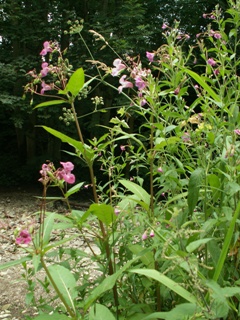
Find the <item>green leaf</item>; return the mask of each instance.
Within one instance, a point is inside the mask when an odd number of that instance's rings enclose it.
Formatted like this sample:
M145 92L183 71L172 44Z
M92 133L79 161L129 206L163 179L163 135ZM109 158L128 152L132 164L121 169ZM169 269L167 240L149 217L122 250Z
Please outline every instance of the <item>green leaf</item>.
M58 131L48 127L44 126L41 127L45 129L45 130L54 136L58 138L63 142L67 143L82 153L84 152L84 148L82 143L81 142L74 139Z
M191 253L192 252L194 251L202 245L208 242L214 238L205 238L203 239L197 240L190 243L186 248L187 252Z
M57 286L62 295L69 306L71 308L75 311L74 299L77 297L76 282L74 276L71 272L71 271L64 267L60 265L52 265L48 267L48 270L53 280Z
M130 267L132 263L133 263L140 258L138 256L133 259L127 262L122 268L112 275L111 275L107 277L96 287L93 290L85 301L84 310L86 311L94 302L96 300L104 293L107 291L111 290L114 286L117 280L122 274L124 272Z
M45 245L49 243L50 238L52 230L54 225L54 221L55 213L51 213L44 221L44 225L43 238L43 244Z
M179 295L183 298L191 303L196 304L197 304L197 300L196 299L191 293L181 286L176 282L159 272L153 269L133 269L129 271L129 272L141 274L153 279L161 283Z
M95 215L101 221L108 226L109 225L114 222L117 218L117 216L114 212L114 210L112 206L105 204L91 204L89 208L86 213L91 213Z
M45 247L44 248L44 253L45 253L55 247L57 247L67 242L69 242L73 240L78 237L80 236L78 235L74 235L76 236L72 236L68 238L65 238L61 240L54 242L50 243L52 244Z
M185 304L180 304L175 307L175 308L168 312L156 312L146 317L142 318L142 320L156 320L158 319L173 320L188 319L188 317L192 317L196 312L196 306L195 304L187 303L183 303Z
M68 82L65 88L62 93L66 93L70 92L74 98L75 97L76 97L80 91L83 87L85 79L84 72L82 68L79 68L73 73Z
M50 315L49 314L45 314L37 315L39 316L33 318L33 320L70 320L70 318L63 314L55 313L54 313Z
M69 104L69 102L65 100L60 99L58 100L54 100L48 101L41 103L34 107L34 109L39 108L50 106L54 105L65 104Z
M20 259L8 262L0 265L0 271L6 269L7 269L14 266L24 263L24 262L32 260L32 256L29 255Z
M220 103L221 101L220 97L216 94L212 88L207 84L203 77L199 76L198 74L193 71L187 69L183 70L190 75L195 81L197 81L200 86L206 90L206 91L216 102Z
M81 182L75 185L66 192L64 196L67 198L71 195L79 191L82 186L83 186L84 182Z
M116 319L113 315L108 308L100 304L96 304L90 308L89 316L89 320L116 320Z
M124 186L124 187L130 191L145 203L149 206L150 204L150 195L140 186L133 182L128 180L122 180L124 179L118 181Z
M154 268L154 258L153 253L151 248L148 252L145 252L145 251L142 246L137 244L133 244L133 245L128 246L129 249L132 253L140 255L140 253L144 251L144 254L142 255L141 255L140 259L145 266L150 269L153 268Z
M202 182L204 175L204 169L202 168L197 168L197 169L193 171L189 180L188 191L188 201L189 213L192 214L198 201L200 185L202 184Z

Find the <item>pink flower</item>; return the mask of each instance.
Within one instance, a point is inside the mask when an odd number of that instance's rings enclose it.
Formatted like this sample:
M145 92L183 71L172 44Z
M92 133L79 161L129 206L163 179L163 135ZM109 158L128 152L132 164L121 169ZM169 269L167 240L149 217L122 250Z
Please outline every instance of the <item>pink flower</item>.
M163 171L162 167L160 167L156 170L160 173L163 173Z
M214 72L215 75L218 75L220 73L219 69L215 69Z
M49 72L48 63L47 62L43 62L41 66L42 66L42 70L40 72L42 77L45 77L48 73Z
M207 18L207 14L205 13L202 15L205 20Z
M58 170L58 174L57 175L58 179L62 179L66 182L70 184L76 183L75 182L75 175L70 172L74 169L74 166L72 162L60 162L63 167Z
M60 162L60 163L63 167L66 173L67 172L71 172L74 168L74 164L72 162L68 161L69 162Z
M122 93L122 90L125 88L133 88L133 84L130 82L125 80L126 76L127 75L123 75L120 79L119 81L121 85L121 86L118 87L119 94L120 93Z
M146 240L148 236L146 231L145 231L142 236L142 240Z
M151 62L155 61L154 60L154 58L155 54L153 53L151 53L147 51L146 54L147 59Z
M182 139L185 143L186 142L190 141L190 134L187 132L185 132L182 137Z
M45 56L48 52L52 52L53 51L50 45L50 42L46 41L43 43L44 48L43 49L40 53L40 55Z
M49 91L52 90L52 86L48 84L44 83L46 82L44 81L43 80L41 84L42 88L40 93L43 95L45 91Z
M147 103L146 98L145 100L144 98L140 100L140 105L141 107L145 105Z
M120 209L116 208L115 207L114 212L116 215L120 215L118 214L122 211Z
M120 72L122 70L126 68L126 67L122 62L120 59L115 59L113 63L113 65L116 67L112 69L112 76L117 76Z
M120 148L121 151L125 151L126 149L124 145L121 145Z
M30 243L32 239L28 231L26 230L22 230L19 235L20 236L16 238L16 243L19 244L28 244Z
M163 30L167 28L168 27L166 23L163 23L162 28Z
M216 65L216 61L212 58L210 58L207 60L207 64L209 64L211 66L215 66Z
M217 39L221 39L222 37L220 33L216 32L214 34L214 38Z
M174 94L177 95L179 94L180 90L180 88L178 87L174 90Z
M153 230L151 230L150 235L150 237L154 237L155 235Z
M135 85L137 86L138 90L142 90L146 87L146 83L140 76L136 76L135 81Z
M240 129L235 129L234 132L235 133L238 135L240 135Z
M70 173L64 173L63 172L62 177L65 181L66 182L70 184L74 184L75 182L75 175L69 172Z

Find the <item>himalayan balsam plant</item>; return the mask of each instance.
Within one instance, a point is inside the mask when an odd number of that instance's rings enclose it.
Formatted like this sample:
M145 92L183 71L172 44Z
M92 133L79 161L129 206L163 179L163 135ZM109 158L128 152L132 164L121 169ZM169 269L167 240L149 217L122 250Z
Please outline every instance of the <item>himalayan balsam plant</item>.
M240 282L239 275L239 219L240 165L239 161L240 133L239 98L240 94L238 53L239 49L240 2L231 0L227 12L222 12L218 6L212 13L203 13L203 17L209 20L209 27L196 37L194 46L188 46L189 36L181 31L177 23L172 28L165 22L161 28L166 43L154 51L147 51L145 57L123 57L116 55L111 67L95 60L91 52L91 63L98 66L98 74L87 81L82 67L74 71L55 42L46 41L40 55L44 58L40 71L29 71L32 80L26 87L26 92L52 98L34 108L53 108L63 106L67 125L75 124L78 140L47 126L41 127L73 148L71 161L61 163L57 170L52 162L43 164L39 179L43 186L41 202L39 225L19 231L15 243L28 253L22 259L2 265L1 269L22 263L29 288L27 302L36 305L40 314L33 319L141 320L156 319L178 320L191 319L239 319ZM122 105L105 129L107 133L99 138L84 140L76 109L76 99L88 92L89 84L94 85L99 82L111 87L121 99ZM84 182L75 183L74 157L80 158L89 169L89 181L87 185L93 192L93 202L86 211L72 209L68 198L84 186ZM48 187L58 187L62 193L61 200L67 203L67 214L46 211ZM70 29L70 36L76 33L88 48L81 34L82 23L77 21ZM34 296L35 281L38 280L47 294L45 298ZM96 97L91 100L96 106L104 108L102 97ZM91 31L92 35L111 48L108 42L98 33ZM76 239L85 243L89 251L73 244ZM102 173L104 183L97 180L95 172L96 168ZM43 269L46 275L44 280L38 279L38 272ZM110 79L118 79L119 85L115 88ZM85 274L88 268L92 276ZM129 117L133 125L129 128ZM54 236L57 230L59 237Z

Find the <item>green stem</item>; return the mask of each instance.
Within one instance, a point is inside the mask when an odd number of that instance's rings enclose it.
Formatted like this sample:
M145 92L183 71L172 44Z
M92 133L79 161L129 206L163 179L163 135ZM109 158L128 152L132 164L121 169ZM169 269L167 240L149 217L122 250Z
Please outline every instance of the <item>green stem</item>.
M113 263L111 257L111 252L107 237L107 236L104 225L102 221L98 220L102 235L103 239L103 243L105 247L106 255L108 261L108 265L109 275L115 274L114 273ZM99 200L97 195L96 184L93 168L92 163L89 163L89 162L86 156L85 155L85 159L89 169L90 177L91 182L92 186L94 201L97 205L99 202ZM77 117L76 111L75 110L74 103L71 103L71 108L73 113L76 126L79 138L83 145L85 144L84 141L79 123ZM113 294L115 305L115 306L119 306L117 289L116 285L114 285L113 290Z

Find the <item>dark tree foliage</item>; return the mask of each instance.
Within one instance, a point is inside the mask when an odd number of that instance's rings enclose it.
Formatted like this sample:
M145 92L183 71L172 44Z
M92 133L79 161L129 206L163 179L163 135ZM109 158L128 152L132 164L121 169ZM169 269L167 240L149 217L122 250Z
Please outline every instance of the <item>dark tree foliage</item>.
M86 60L91 58L86 48L76 35L70 36L64 31L69 30L69 21L84 19L84 27L82 34L95 59L102 61L111 66L116 54L108 48L102 49L103 43L95 41L93 36L88 30L94 30L102 34L109 43L120 56L131 55L144 57L146 51L156 50L164 41L162 34L162 24L167 23L172 26L175 20L179 21L182 32L190 35L189 43L194 42L196 34L205 29L209 21L203 18L203 13L211 12L218 3L225 11L227 7L227 0L176 0L171 2L164 0L93 0L71 1L53 0L48 1L28 0L21 1L13 0L0 0L0 73L1 77L0 88L0 121L1 133L0 146L1 150L0 162L8 161L11 165L14 178L9 180L9 177L2 179L2 183L13 184L15 179L19 181L29 175L29 181L34 174L29 174L30 162L35 173L43 158L51 157L51 160L60 157L60 144L55 141L35 126L39 124L45 124L61 127L57 119L61 113L60 109L48 108L43 111L35 112L30 104L30 95L23 100L23 86L28 82L27 72L35 68L39 71L41 63L40 51L45 40L57 40L60 44L62 49L68 48L71 40L71 47L67 52L67 56L75 68L81 66L89 73L96 71ZM94 124L107 124L112 113L96 114L84 119L85 129L84 135L91 137L98 133ZM100 85L94 94L104 97L106 108L117 106L121 98L116 92ZM80 114L88 113L92 109L90 98L79 105ZM34 104L44 100L35 98Z

